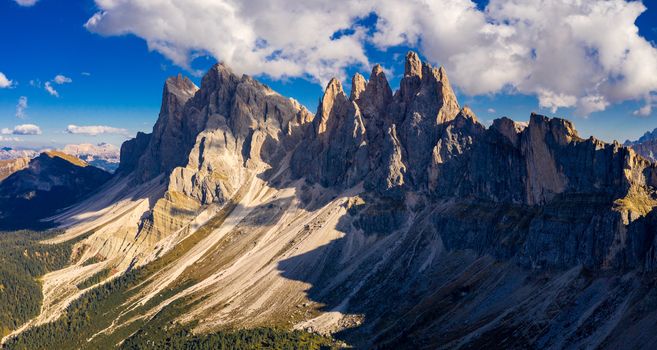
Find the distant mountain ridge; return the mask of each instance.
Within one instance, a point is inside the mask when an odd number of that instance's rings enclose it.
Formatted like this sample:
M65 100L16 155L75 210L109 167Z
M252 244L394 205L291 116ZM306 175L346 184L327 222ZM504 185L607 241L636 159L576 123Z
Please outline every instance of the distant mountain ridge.
M102 169L111 172L115 172L119 165L120 157L119 148L111 144L105 143L94 144L86 143L80 144L68 144L57 150L74 156ZM7 160L19 158L33 158L43 152L53 150L49 148L40 150L24 149L14 149L10 147L4 147L0 152L0 160Z
M71 155L56 151L47 151L28 161L25 157L21 159L25 162L21 169L14 171L7 177L0 182L0 229L11 229L27 227L39 227L43 226L39 221L57 210L72 204L94 191L111 177L109 173L94 167Z
M8 159L4 160L0 160L0 182L15 172L26 168L31 158L25 157L19 157L21 158Z
M121 164L115 176L98 190L52 218L65 232L48 243L76 240L72 265L44 276L44 300L40 315L4 341L7 348L101 348L118 344L150 344L153 337L261 327L327 333L355 347L389 349L484 348L522 349L527 348L652 348L657 342L652 321L657 318L654 296L657 292L657 165L618 143L580 137L570 121L532 113L528 124L501 117L486 128L469 108L459 105L445 70L421 61L416 53L408 53L399 90L392 91L381 66L374 66L368 79L357 73L348 96L337 78L328 83L315 114L247 75L237 75L223 63L213 66L202 79L200 88L181 76L169 78L164 85L160 114L151 134L141 133L121 146Z
M648 131L636 141L632 141L628 140L623 144L628 147L632 147L635 151L648 159L652 161L657 161L657 128L652 131Z
M640 138L634 141L628 140L627 139L624 143L625 146L630 146L650 141L657 139L657 128L653 130L645 132Z

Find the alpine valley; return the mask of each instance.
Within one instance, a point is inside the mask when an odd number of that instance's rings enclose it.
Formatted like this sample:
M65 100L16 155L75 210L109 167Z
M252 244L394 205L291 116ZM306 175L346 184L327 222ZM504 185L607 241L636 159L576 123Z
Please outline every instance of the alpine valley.
M399 89L393 92L380 65L374 67L368 79L356 73L348 96L337 78L329 82L315 114L250 77L237 75L224 64L216 64L204 75L200 88L181 76L169 78L164 85L160 115L151 134L141 133L121 146L120 165L113 175L55 151L2 167L17 170L0 183L2 220L40 220L54 228L46 232L3 235L19 248L2 262L28 257L31 267L0 281L0 293L23 293L7 285L26 282L36 299L28 310L0 311L4 349L318 348L439 349L652 349L657 345L657 169L654 163L621 144L581 138L570 121L533 114L527 124L501 117L486 128L469 108L459 105L444 69L433 67L409 52ZM49 202L48 213L29 209Z

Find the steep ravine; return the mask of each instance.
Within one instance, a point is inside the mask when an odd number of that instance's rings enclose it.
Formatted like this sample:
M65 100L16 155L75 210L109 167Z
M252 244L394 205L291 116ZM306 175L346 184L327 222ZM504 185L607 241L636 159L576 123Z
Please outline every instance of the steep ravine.
M266 326L320 332L362 348L619 348L649 348L657 344L652 328L657 317L656 261L655 165L620 145L579 137L571 121L532 114L527 125L502 117L486 129L469 108L459 106L444 69L431 67L409 52L400 89L393 93L380 66L375 66L369 79L355 75L349 97L338 80L330 81L315 115L248 76L237 77L226 65L216 65L205 75L199 88L180 76L166 81L161 112L152 134L141 134L123 145L119 172L101 191L55 218L65 232L50 242L66 241L93 231L75 246L72 266L44 275L44 306L40 315L4 342L8 349L39 343L38 347L111 348L152 325L169 329L184 324L198 332ZM110 271L104 281L81 290L76 286L102 271Z

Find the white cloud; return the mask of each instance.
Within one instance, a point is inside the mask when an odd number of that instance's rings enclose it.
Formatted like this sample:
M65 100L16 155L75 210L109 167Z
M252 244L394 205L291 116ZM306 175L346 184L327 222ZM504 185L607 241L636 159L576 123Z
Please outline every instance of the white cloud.
M489 108L488 107L487 112L493 114L491 113L496 113L496 110L493 108Z
M38 0L15 0L15 2L21 6L28 7L35 5Z
M17 142L21 141L21 139L17 137L12 137L0 136L0 141L9 142Z
M59 98L59 94L57 90L53 87L52 83L59 85L67 84L72 82L72 78L68 77L60 74L55 76L52 80L46 82L44 85L45 90L51 95ZM32 84L33 82L34 81L30 81L30 82L33 86L37 86L37 84L41 85L40 84L37 79L36 84Z
M27 116L25 111L28 107L28 100L26 96L21 96L18 101L17 105L16 106L16 111L15 116L20 119L24 119Z
M645 102L644 106L633 112L633 115L637 116L646 117L650 116L654 107L657 105L657 95L650 94L645 97Z
M19 125L15 126L11 133L15 135L39 135L42 133L40 128L36 125L32 124L21 124L23 125ZM8 129L4 128L6 129L2 129L2 133L4 134Z
M340 3L320 1L260 0L243 1L231 0L199 0L191 1L179 0L154 2L149 0L99 0L95 2L101 10L88 20L86 27L91 31L104 35L122 35L130 32L146 39L149 49L162 53L178 65L188 68L192 57L207 53L229 64L237 71L252 74L266 74L276 78L291 76L309 76L325 84L333 76L344 77L344 68L356 64L370 66L362 44L367 36L364 29L356 27L354 33L332 40L332 34L340 30L353 27L355 16L369 13L372 5L365 1L344 1Z
M645 9L641 2L620 0L600 1L491 0L485 12L479 11L470 0L443 0L415 6L408 15L393 7L380 23L374 41L382 47L400 43L419 44L427 57L445 65L452 80L467 94L486 94L500 92L509 87L520 93L537 95L540 106L553 110L564 107L576 107L579 114L586 114L604 109L611 103L643 98L649 91L657 90L657 49L639 35L634 22Z
M553 114L556 112L558 108L568 107L572 107L576 105L577 101L577 97L576 96L559 93L559 94L547 89L540 89L537 91L539 103L539 106L543 108L549 108Z
M51 82L49 82L49 81L45 83L44 87L47 92L51 95L57 97L59 97L59 93L53 88Z
M83 76L87 76L85 77L91 76L91 73L87 72L82 72L80 74Z
M395 0L344 0L336 2L276 0L174 0L155 2L148 0L95 0L101 10L88 20L85 28L104 35L120 35L132 33L145 39L150 49L160 52L180 66L189 68L191 58L207 53L229 64L237 71L252 74L266 74L276 78L291 76L308 76L324 84L332 76L344 78L346 66L370 64L365 51L365 45L373 44L382 49L400 45L419 46L420 51L431 61L445 66L453 83L469 96L509 91L538 96L541 106L551 109L574 107L582 114L603 110L612 104L628 100L640 100L657 89L657 49L638 33L635 21L646 8L640 1L612 0L605 1L589 0L491 0L483 12L470 0L410 0L402 2ZM360 27L358 20L372 13L378 17L374 30ZM335 32L344 33L336 39Z
M126 129L107 126L102 125L82 126L74 125L72 124L67 126L66 132L73 134L83 134L87 135L96 136L102 134L108 134L127 135L130 133Z
M0 134L5 135L9 135L13 133L12 129L7 128L4 128L0 129Z
M57 84L60 85L67 83L71 83L72 81L72 79L66 76L62 75L56 75L53 79L52 81Z
M14 84L14 82L13 81L8 79L4 73L0 72L0 89L5 88L9 88L13 86Z
M633 115L646 117L650 115L652 112L652 105L649 103L648 103L644 105L644 106L633 112Z
M578 106L576 112L578 115L587 116L593 112L604 111L610 104L604 96L598 95L591 96L585 96L579 99Z

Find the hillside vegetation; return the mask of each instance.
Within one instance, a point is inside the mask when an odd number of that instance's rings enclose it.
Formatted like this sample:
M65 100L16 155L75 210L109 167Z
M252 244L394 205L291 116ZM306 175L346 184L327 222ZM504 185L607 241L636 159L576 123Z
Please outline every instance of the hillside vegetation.
M38 232L25 230L12 232L0 232L0 333L4 336L39 313L42 300L39 277L48 272L63 268L68 262L70 257L72 242L54 245L41 244L39 241L54 234L56 232Z

